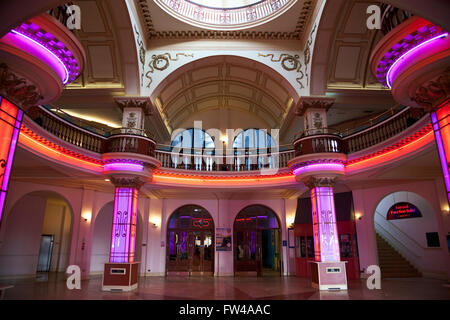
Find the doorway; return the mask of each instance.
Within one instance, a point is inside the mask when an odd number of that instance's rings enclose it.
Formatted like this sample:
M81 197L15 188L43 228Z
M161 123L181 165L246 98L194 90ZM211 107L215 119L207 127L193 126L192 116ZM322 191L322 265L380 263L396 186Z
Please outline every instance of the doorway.
M50 270L50 265L52 256L54 237L53 235L42 235L41 238L39 254L38 259L37 272L49 272Z
M234 224L234 267L235 275L275 276L281 276L280 235L280 225L278 219L272 210L264 206L256 205L245 208L241 211L236 218Z
M179 208L174 212L169 220L167 232L167 242L166 267L167 275L185 275L189 276L208 275L212 276L214 272L214 224L211 215L203 208L193 205L189 205Z

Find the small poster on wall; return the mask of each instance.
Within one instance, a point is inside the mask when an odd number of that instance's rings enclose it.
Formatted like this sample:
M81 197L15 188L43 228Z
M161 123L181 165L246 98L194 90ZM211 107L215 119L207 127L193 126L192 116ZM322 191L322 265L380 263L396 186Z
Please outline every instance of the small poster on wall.
M216 228L216 251L232 251L232 233L231 228Z

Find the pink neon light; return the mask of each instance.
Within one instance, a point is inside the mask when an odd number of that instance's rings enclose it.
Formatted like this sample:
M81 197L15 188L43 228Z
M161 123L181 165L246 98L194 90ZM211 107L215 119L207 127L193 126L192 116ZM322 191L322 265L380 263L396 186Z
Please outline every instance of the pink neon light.
M111 243L110 262L123 263L134 262L135 244L138 194L138 190L135 188L117 187L115 194L115 201L113 221L113 225Z
M19 36L28 41L31 42L36 45L42 50L44 50L43 54L38 56L38 58L43 58L50 66L55 67L54 63L48 59L48 54L50 54L53 59L56 59L57 63L61 65L64 71L62 76L60 73L60 75L61 79L64 85L68 83L69 81L69 72L66 66L57 55L40 43L30 37L15 30L11 30L11 32L15 35Z
M104 171L125 171L142 172L144 168L144 166L139 164L129 163L109 163L104 165Z
M313 208L313 224L315 241L315 251L316 261L327 262L333 262L340 261L340 253L336 220L334 202L333 187L317 187L311 190L311 197Z
M443 172L444 180L446 188L448 200L450 205L450 175L449 168L447 162L448 161L446 156L440 129L439 123L437 117L436 112L432 112L431 115L433 127L435 135L435 140L437 145L442 168Z
M317 171L344 171L345 169L345 165L341 163L322 163L318 164L315 164L309 165L295 169L294 171L294 175L298 175Z
M449 33L445 33L430 39L422 43L403 54L400 58L395 61L389 69L386 76L386 81L389 88L392 89L391 74L392 73L394 72L394 68L399 65L399 63L404 61L407 57L422 47L438 39L447 37Z
M9 104L9 106L15 108L17 111L16 116L14 120L13 130L11 138L9 142L9 147L6 161L2 179L1 187L0 192L0 222L1 224L3 213L4 207L6 200L6 191L7 193L10 177L10 175L14 158L15 150L17 145L18 137L20 132L20 128L23 115L23 111L19 109L12 104L7 100L0 97L0 105ZM7 124L3 123L4 126L13 125L4 119L4 114L1 115L2 121L9 123ZM3 113L6 111L2 110L1 112ZM8 137L3 136L4 139ZM8 118L12 116L9 115ZM2 109L4 108L2 105Z

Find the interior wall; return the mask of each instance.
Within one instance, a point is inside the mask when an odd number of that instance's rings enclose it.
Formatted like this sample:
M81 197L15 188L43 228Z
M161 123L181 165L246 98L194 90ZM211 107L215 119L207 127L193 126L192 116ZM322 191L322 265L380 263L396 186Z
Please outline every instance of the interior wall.
M9 215L7 220L2 222L2 228L5 232L0 247L0 276L34 276L36 273L43 224L46 207L46 199L40 196L32 195L26 195L14 206Z
M142 242L147 244L147 255L145 269L147 275L156 276L161 276L165 274L167 225L168 220L173 212L180 207L189 204L201 206L209 212L214 221L215 228L230 228L233 232L234 219L241 210L250 205L263 205L268 207L274 211L277 215L281 224L281 257L283 265L282 274L287 275L289 262L287 248L282 245L283 240L287 240L286 229L286 219L284 199L263 200L251 199L246 200L210 199L161 199L159 200L151 199L149 205L149 224L148 233ZM217 252L216 250L214 263L216 276L234 276L234 258L233 251L225 252ZM152 226L155 221L157 222L157 227ZM295 273L295 265L291 270ZM291 211L296 209L290 208Z
M64 201L52 199L48 199L46 204L45 215L42 230L42 234L49 234L54 236L54 240L51 260L50 269L51 272L65 272L69 263L71 236L71 223L72 221L70 209Z
M449 214L444 214L445 192L443 190L443 182L440 179L417 182L401 183L392 183L382 186L361 188L361 187L353 189L355 214L358 213L362 215L360 220L356 220L356 224L361 272L371 265L378 265L378 260L375 233L375 225L374 216L378 205L386 196L399 191L405 191L417 194L425 200L432 209L435 219L440 238L441 247L438 249L430 249L440 257L435 259L432 264L440 264L438 268L443 270L422 270L425 276L444 278L450 279L450 254L446 242L446 236L450 231Z
M441 251L446 248L446 244L441 244L441 248L428 248L426 237L426 232L438 232L437 224L434 211L428 202L422 197L414 193L401 191L390 194L381 200L375 211L374 219L376 232L385 239L420 271L426 274L446 274L446 269L445 256ZM393 220L386 220L387 214L390 208L398 202L407 202L417 206L423 217Z

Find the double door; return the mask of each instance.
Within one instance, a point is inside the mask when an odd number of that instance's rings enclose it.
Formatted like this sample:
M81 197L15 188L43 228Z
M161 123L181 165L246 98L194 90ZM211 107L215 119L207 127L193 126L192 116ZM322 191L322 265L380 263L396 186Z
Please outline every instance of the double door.
M168 232L167 251L167 270L169 274L174 273L181 273L191 275L212 275L214 271L214 233L210 230L172 230Z
M279 232L277 229L259 230L253 230L235 230L235 245L234 249L235 257L234 256L235 273L238 275L244 274L261 276L272 275L279 275L280 271L279 239L274 235Z

